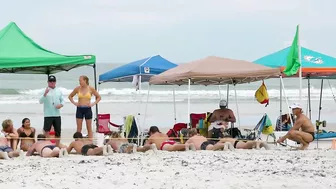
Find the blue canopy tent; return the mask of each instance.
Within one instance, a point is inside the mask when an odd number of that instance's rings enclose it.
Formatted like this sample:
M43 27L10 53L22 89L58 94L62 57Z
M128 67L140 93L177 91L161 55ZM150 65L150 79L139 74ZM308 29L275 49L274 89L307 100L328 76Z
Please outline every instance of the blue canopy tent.
M132 82L134 76L140 76L140 82L148 82L151 76L160 74L161 73L172 68L176 67L177 65L165 59L159 55L156 55L132 62L114 69L100 75L99 76L99 84L103 83L104 82Z
M141 82L148 82L151 76L160 74L161 73L177 66L178 65L167 60L159 55L156 55L132 62L129 63L116 68L100 75L99 76L99 84L107 82L130 82L135 81L139 90L139 95L141 92ZM149 90L148 88L147 100L148 102ZM146 117L147 106L146 105L145 116ZM139 104L139 110L140 108L140 102ZM174 110L175 108L175 102L174 104ZM140 112L137 114L140 115ZM140 124L137 125L140 126Z
M308 98L309 116L311 119L311 111L310 88L310 79L322 79L321 84L320 101L319 110L318 121L320 121L321 108L321 104L323 84L323 79L331 79L335 78L336 70L336 59L333 57L317 52L307 48L301 47L301 59L302 75L308 79ZM286 66L287 62L287 57L291 47L286 48L281 50L263 57L255 61L255 63L274 68L279 68L283 71ZM280 114L282 114L282 108L280 104ZM281 98L281 89L280 91L280 100ZM280 86L281 88L281 83Z

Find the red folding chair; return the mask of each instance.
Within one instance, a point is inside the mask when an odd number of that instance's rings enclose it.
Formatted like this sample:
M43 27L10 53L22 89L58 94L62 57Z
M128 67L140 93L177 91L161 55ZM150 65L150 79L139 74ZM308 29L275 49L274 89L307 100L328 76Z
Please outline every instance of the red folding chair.
M119 128L120 131L123 125L119 125L115 124L110 121L110 114L98 114L98 127L97 132L99 133L103 133L105 135L110 135L112 133L111 128L111 126L118 128Z
M196 126L199 122L200 118L201 119L205 120L207 116L207 114L205 113L198 114L194 113L191 113L190 116L190 120L191 128L196 128Z

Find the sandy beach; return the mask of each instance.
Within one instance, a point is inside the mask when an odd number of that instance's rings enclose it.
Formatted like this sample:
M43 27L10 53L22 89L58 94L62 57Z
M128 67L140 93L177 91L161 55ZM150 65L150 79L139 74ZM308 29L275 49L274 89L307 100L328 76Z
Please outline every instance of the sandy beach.
M256 150L214 151L164 152L160 151L156 153L151 150L145 153L125 154L115 154L108 156L100 156L92 157L77 155L73 155L63 158L44 159L36 156L22 160L16 159L5 161L0 161L0 188L50 188L59 189L94 188L98 189L103 188L171 188L191 188L249 188L253 189L270 188L301 188L320 189L336 187L336 172L334 168L336 164L336 150L322 150L292 151L283 147L270 150Z

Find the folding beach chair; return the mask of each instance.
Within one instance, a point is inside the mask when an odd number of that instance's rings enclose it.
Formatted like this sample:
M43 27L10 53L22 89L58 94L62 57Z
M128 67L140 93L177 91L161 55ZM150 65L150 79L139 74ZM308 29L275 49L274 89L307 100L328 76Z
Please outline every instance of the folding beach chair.
M276 142L276 138L273 131L273 126L267 114L265 113L261 119L255 127L254 129L244 129L245 132L247 132L247 134L245 138L249 140L261 140L261 135L262 133L268 136L266 140L267 142L270 135L274 140L274 142Z
M123 131L122 130L123 125L121 125L115 124L110 121L110 114L98 114L98 125L97 132L99 133L103 133L105 135L110 135L112 131L111 130L112 126L119 129L119 132Z

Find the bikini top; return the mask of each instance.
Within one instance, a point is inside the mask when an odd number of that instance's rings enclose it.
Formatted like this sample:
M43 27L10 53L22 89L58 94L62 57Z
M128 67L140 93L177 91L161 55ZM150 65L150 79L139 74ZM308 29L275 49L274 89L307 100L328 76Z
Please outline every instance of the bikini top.
M20 132L19 137L25 137L34 138L35 134L35 132L32 128L31 130L30 128L31 132L28 137L27 134L23 131Z
M79 90L77 94L79 99L83 98L90 99L91 99L91 94L89 90L85 95L83 94L82 94Z

